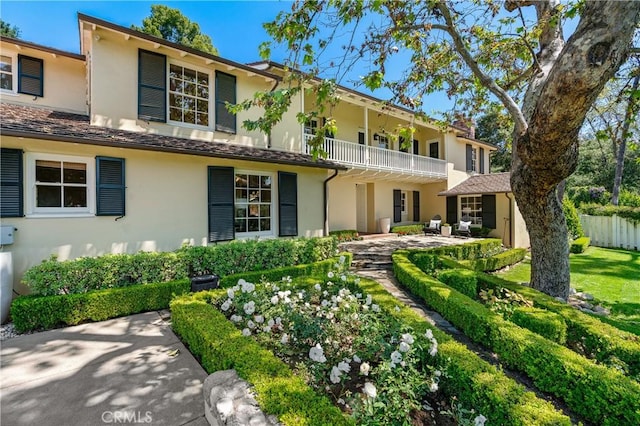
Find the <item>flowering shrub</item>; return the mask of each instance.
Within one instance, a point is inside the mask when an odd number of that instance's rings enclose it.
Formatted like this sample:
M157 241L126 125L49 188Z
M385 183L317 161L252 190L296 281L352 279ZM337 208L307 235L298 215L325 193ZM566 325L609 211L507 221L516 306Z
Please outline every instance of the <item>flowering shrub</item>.
M430 330L419 336L372 301L371 295L364 294L358 286L358 279L344 273L329 271L325 280L302 286L292 284L292 280L287 277L278 282L265 282L258 286L241 279L236 286L228 289L226 296L214 303L246 336L253 336L261 345L269 348L306 379L309 384L317 390L327 394L345 411L350 413L360 423L393 424L409 424L411 411L422 409L425 394L438 390L440 380L443 376L442 367L435 363L439 345Z

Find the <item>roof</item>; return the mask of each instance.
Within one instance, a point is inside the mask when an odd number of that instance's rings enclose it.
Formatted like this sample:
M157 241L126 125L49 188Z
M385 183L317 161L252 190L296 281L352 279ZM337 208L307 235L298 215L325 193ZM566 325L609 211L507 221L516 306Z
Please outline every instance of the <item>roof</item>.
M346 170L346 168L333 162L321 159L314 160L311 155L237 145L228 143L205 141L168 136L92 126L87 115L76 114L5 103L0 103L0 133L4 136L12 136L83 144L155 151L187 155L193 155L309 167Z
M104 20L80 13L78 13L78 21L84 22L109 29L157 44L162 45L223 64L255 74L261 75L278 82L282 79L278 76L273 74L245 64L233 61L202 51L183 45L166 40L162 38L151 35L126 27L121 26Z
M26 41L5 36L0 36L0 41L13 44L22 47L32 48L38 50L53 54L70 58L85 61L85 56L83 55L65 51L49 47Z
M506 172L504 173L480 174L472 176L463 182L448 190L440 192L438 196L467 195L473 194L504 193L508 193L512 192L510 182L510 172Z

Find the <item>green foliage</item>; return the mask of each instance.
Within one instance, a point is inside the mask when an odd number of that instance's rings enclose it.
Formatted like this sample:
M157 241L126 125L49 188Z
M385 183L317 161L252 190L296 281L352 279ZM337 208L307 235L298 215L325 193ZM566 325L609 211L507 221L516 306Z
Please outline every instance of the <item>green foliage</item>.
M583 253L587 248L590 244L590 238L588 237L581 237L572 242L570 246L570 252L573 253Z
M617 371L591 362L570 350L505 320L499 315L487 309L475 301L417 270L409 267L406 252L398 251L393 255L395 274L399 281L455 325L474 341L482 343L497 353L505 365L522 371L534 380L537 388L563 398L570 408L592 422L605 425L636 424L640 421L640 385Z
M477 271L495 271L522 261L528 252L526 249L518 248L510 249L489 257L466 261L461 261L459 262Z
M438 255L432 254L425 252L411 252L409 256L410 260L424 272L428 274L433 275L437 269L441 269L443 267L443 263Z
M611 216L615 215L628 220L634 223L640 223L640 207L617 206L609 205L604 206L595 204L583 204L580 208L582 214L585 214L595 216Z
M502 251L502 242L498 239L487 239L465 244L439 247L429 250L429 253L441 256L449 256L460 260L465 259L470 260L492 256Z
M563 210L565 217L567 225L568 232L571 239L579 238L584 236L584 232L578 214L578 212L574 204L568 197L564 197L562 202Z
M520 307L515 309L511 318L512 322L561 345L566 344L567 326L564 320L558 314L542 309L531 307Z
M514 124L510 116L498 105L494 104L487 113L478 118L475 130L475 138L493 144L499 149L490 156L490 168L492 173L499 172L509 172L511 169L511 153L512 137Z
M570 419L554 409L551 404L538 398L531 392L526 391L523 386L508 378L494 367L438 329L434 329L433 334L439 342L439 356L451 359L448 367L449 377L443 385L443 390L451 397L455 396L466 406L473 407L488 418L492 424L527 425L571 425ZM457 294L469 301L466 297L448 288L442 283L426 275L409 260L410 251L400 250L393 253L394 272L399 281L409 288L416 295L423 298L431 284L438 285L443 299ZM371 289L380 285L370 280L362 280L360 285L370 293L375 293L374 300L388 310L397 304L397 300L382 289ZM407 307L403 307L398 311L390 309L391 314L400 316L414 328L419 329L419 323L425 321Z
M21 296L15 299L11 306L11 316L17 331L23 332L41 329L48 329L60 326L74 325L87 321L100 321L121 316L154 310L165 309L169 306L170 300L177 294L182 294L190 291L190 284L188 280L175 281L94 291L80 294L44 296Z
M390 231L397 234L402 235L414 235L423 233L423 224L417 224L415 225L400 225L392 227Z
M17 26L13 26L7 22L1 19L0 20L0 35L6 37L14 38L15 39L19 39L20 37L21 31Z
M640 208L640 193L634 192L629 191L621 188L619 195L619 206L623 206Z
M566 191L568 197L578 208L582 209L583 204L588 204L593 203L603 205L608 204L611 198L611 194L605 187L583 186L576 186L574 187L568 187Z
M151 15L143 19L142 27L132 25L132 29L146 33L163 39L208 53L218 56L218 51L213 45L210 37L202 33L198 24L190 20L179 11L181 10L162 5L157 4L151 6Z
M463 294L473 299L477 297L478 293L477 286L477 279L475 274L472 270L458 269L450 269L441 271L437 275L438 279Z
M328 398L318 395L299 377L294 376L290 369L270 352L251 339L244 337L239 330L206 300L215 299L225 294L219 291L203 292L174 299L171 303L172 321L173 328L209 373L226 369L235 369L241 377L253 385L260 405L266 413L276 415L284 425L313 425L317 424L338 425L352 424Z
M360 239L358 231L354 230L338 230L334 231L329 231L329 235L334 237L337 239L338 243L358 240Z
M477 272L479 285L493 289L504 288L521 295L525 298L534 302L535 307L542 308L560 315L567 325L567 345L582 354L605 364L611 359L616 358L626 364L625 369L632 376L640 375L640 337L618 329L599 320L532 288L520 285L515 283L495 276Z
M488 228L488 227L483 226L481 227L471 227L470 229L472 237L476 237L486 238L488 235L492 230L492 228Z
M523 307L533 307L533 303L519 294L504 288L480 289L479 299L492 311L501 315L506 319L510 319L516 310Z
M175 280L203 274L214 273L222 277L240 272L269 270L299 264L308 264L323 260L335 255L337 248L337 241L333 237L313 238L233 241L228 243L211 246L185 246L175 252L141 252L133 254L106 255L95 258L85 257L59 263L54 257L25 271L23 282L30 287L33 294L42 295L69 294L82 293L93 290Z

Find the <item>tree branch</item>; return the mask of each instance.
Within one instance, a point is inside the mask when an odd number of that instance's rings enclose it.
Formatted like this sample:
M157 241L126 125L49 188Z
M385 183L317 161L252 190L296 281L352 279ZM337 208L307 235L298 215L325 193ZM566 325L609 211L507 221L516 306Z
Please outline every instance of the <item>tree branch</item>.
M473 57L471 53L467 48L461 35L457 30L450 11L445 2L438 2L437 7L442 14L446 22L445 31L450 35L453 40L456 50L473 73L482 83L486 87L501 101L512 117L515 124L515 128L518 133L524 133L528 126L523 114L520 108L507 92L496 83L496 81L483 71Z

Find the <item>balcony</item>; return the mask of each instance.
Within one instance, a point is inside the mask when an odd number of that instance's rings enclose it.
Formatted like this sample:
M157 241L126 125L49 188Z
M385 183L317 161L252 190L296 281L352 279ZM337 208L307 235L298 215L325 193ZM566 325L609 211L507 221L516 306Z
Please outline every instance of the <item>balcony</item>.
M325 137L322 148L328 154L326 158L351 168L347 174L364 174L368 171L373 173L377 177L419 181L421 182L447 179L447 163L443 160L375 147L355 143L332 138ZM314 135L305 134L305 140L304 149L307 154L311 154L311 148L307 143Z

